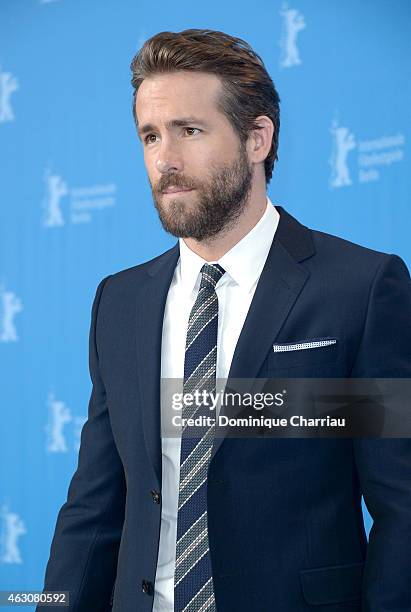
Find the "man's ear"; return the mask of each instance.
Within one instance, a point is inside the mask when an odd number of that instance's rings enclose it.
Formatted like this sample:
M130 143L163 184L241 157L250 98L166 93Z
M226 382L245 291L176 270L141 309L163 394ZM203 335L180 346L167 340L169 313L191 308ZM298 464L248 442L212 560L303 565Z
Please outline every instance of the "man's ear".
M272 120L267 116L263 115L258 117L254 121L254 126L250 133L248 141L248 152L250 160L255 163L263 162L269 154L271 148L274 131L274 126Z

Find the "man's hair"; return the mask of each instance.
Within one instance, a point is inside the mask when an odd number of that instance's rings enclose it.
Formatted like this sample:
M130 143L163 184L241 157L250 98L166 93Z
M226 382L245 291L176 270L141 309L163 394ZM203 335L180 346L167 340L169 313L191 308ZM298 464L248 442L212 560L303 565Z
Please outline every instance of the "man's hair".
M266 185L270 181L275 160L279 160L277 154L280 123L279 96L261 58L245 41L222 32L205 29L188 29L177 33L167 31L158 33L146 41L131 62L132 78L131 83L134 87L133 102L133 116L137 126L135 106L138 89L145 78L159 74L180 71L204 72L216 75L222 81L222 92L217 102L217 107L228 119L244 145L252 129L259 129L254 120L261 115L266 115L273 121L274 131L270 150L265 162L265 171Z

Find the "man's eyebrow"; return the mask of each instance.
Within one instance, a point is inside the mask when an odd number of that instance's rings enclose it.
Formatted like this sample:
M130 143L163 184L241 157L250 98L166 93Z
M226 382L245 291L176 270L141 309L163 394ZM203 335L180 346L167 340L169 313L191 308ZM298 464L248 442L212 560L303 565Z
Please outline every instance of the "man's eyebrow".
M207 123L205 121L193 116L189 116L176 119L173 119L165 123L167 130L176 127L182 127L188 124L193 123L199 124L203 126L207 126ZM156 130L156 128L152 123L148 123L138 127L137 131L140 138L143 135Z

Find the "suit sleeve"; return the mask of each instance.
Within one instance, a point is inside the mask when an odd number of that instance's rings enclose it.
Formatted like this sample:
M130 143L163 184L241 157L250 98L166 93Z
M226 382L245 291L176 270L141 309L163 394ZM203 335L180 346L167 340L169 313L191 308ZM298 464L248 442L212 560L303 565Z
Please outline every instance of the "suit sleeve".
M363 579L362 612L401 612L411 609L411 439L403 438L359 438L353 440L355 460L364 500L374 523L370 531ZM363 335L351 376L361 378L411 378L411 284L409 272L403 260L394 254L383 259L372 284ZM411 404L406 408L411 410Z
M64 609L70 612L107 612L110 608L110 598L116 575L118 553L124 519L126 488L123 466L114 441L106 401L106 393L99 371L99 361L96 345L96 330L99 305L108 276L100 282L93 302L89 341L89 364L92 388L88 409L88 417L82 429L78 465L69 486L67 500L59 510L45 575L44 590L69 591L69 607ZM37 606L42 610L57 610L62 608Z

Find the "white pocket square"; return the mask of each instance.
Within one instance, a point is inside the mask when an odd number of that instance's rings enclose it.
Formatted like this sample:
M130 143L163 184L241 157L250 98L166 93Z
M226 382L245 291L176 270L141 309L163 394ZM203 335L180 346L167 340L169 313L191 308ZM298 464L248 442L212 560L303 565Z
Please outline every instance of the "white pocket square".
M281 343L273 344L273 351L276 352L294 351L297 350L310 349L324 347L338 343L336 338L322 338L324 339L319 339L304 341L289 343Z

